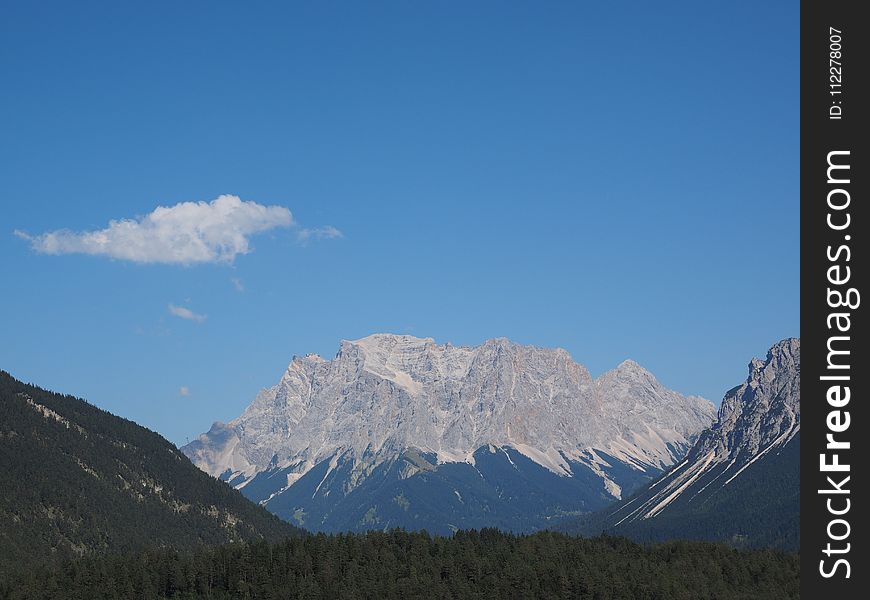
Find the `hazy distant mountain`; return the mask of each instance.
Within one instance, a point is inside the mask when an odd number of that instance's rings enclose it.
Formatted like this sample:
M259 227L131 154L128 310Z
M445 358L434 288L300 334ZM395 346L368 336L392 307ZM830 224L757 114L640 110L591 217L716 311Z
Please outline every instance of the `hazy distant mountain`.
M741 545L770 545L797 549L799 541L800 340L792 338L781 341L771 348L765 360L752 359L747 380L726 393L715 424L701 434L686 458L659 480L651 484L636 495L590 519L565 526L566 530L593 533L605 530L642 539L695 538L729 541Z
M18 381L0 370L0 537L0 581L4 572L34 566L42 561L92 552L115 552L153 547L192 548L200 545L259 539L277 540L299 532L228 487L201 472L169 442L150 430L96 408L82 400L49 392Z
M523 531L546 525L553 517L594 511L636 489L682 458L699 432L710 424L716 411L708 401L667 390L648 372L630 360L595 379L563 350L518 345L505 339L492 339L477 347L460 347L408 336L377 334L355 341L343 341L334 360L312 355L294 359L277 385L260 393L240 417L228 424L215 423L210 431L182 449L202 469L227 481L280 516L315 530L355 530L401 526L443 532L458 528L493 526Z

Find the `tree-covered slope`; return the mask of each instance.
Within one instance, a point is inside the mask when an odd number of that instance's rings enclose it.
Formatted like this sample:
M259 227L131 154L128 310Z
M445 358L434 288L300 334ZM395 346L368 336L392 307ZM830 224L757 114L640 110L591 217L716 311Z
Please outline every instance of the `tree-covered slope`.
M91 553L130 551L151 547L186 549L237 541L280 540L299 531L249 501L227 485L212 478L194 466L175 446L154 432L99 409L82 400L27 385L0 370L0 562L0 579L21 564L33 565L43 561Z

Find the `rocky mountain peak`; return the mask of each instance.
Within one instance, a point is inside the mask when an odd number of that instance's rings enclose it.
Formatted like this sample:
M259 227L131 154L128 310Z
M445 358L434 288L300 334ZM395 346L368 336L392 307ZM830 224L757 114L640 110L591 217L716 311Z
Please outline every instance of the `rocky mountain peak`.
M748 365L749 374L745 382L726 393L718 414L718 420L712 429L718 433L715 440L718 452L730 455L746 450L754 451L761 445L771 442L785 431L795 434L799 430L800 408L799 382L800 378L800 339L788 337L770 348L765 359L753 358ZM714 441L711 435L710 444Z
M753 358L749 366L750 373L746 383L757 387L769 382L783 374L800 374L800 340L796 338L788 338L779 342L770 348L764 360Z
M605 510L584 533L606 530L623 535L636 535L645 540L665 539L670 536L714 538L731 543L757 543L762 540L793 548L799 545L800 367L800 339L788 338L774 344L763 359L753 358L748 365L748 375L743 383L726 392L715 423L701 434L687 456L662 477L643 488L634 497Z
M586 368L573 361L567 351L517 344L505 338L491 339L476 347L437 344L434 339L392 334L375 334L356 340L343 340L334 359L326 361L315 354L293 360L277 385L260 393L240 417L201 436L183 449L197 465L216 476L228 473L241 486L259 472L277 466L290 470L288 478L300 477L319 464L342 455L353 462L355 472L365 472L410 450L436 457L438 463L464 462L474 464L474 453L482 447L510 447L537 464L561 476L571 476L571 461L588 463L600 477L608 477L602 467L608 455L640 471L664 469L684 454L699 431L711 422L715 411L708 401L668 390L636 362L628 361L594 381ZM617 494L619 487L611 483L608 489Z
M716 422L708 429L701 433L681 469L674 469L668 481L656 488L657 492L631 514L648 518L657 514L687 490L693 482L715 475L720 487L728 484L752 464L766 455L777 452L797 436L800 430L800 341L796 338L788 338L777 343L770 348L765 359L753 358L748 365L749 373L744 383L728 391L722 401Z
M315 519L318 527L338 527L345 510L354 528L417 523L416 519L436 519L431 525L442 531L453 525L478 526L516 522L544 524L549 517L566 510L587 510L620 497L682 458L699 432L711 423L716 412L709 401L668 390L635 361L627 361L596 379L566 351L519 344L505 338L490 339L477 346L457 346L408 335L376 334L355 340L344 340L332 361L314 355L294 358L276 386L262 391L239 417L227 424L219 424L182 449L195 463L286 518ZM517 511L517 505L538 506L534 516ZM406 512L409 497L417 511ZM430 506L436 496L438 508Z
M635 361L631 359L626 359L614 368L604 373L598 378L598 382L602 383L607 382L623 382L627 384L633 383L641 385L645 385L657 388L663 388L653 374Z

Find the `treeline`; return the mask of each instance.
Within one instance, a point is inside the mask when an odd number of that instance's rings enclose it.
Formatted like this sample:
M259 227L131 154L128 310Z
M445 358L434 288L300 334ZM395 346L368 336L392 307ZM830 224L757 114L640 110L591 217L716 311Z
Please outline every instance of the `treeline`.
M401 531L301 536L273 544L265 542L239 543L189 552L162 550L102 557L93 555L20 575L0 590L0 599L194 598L323 599L463 598L496 600L516 598L669 600L799 598L799 563L797 555L768 550L746 551L706 542L674 542L645 546L617 537L577 538L547 531L521 537L486 528L479 531L459 531L451 539Z

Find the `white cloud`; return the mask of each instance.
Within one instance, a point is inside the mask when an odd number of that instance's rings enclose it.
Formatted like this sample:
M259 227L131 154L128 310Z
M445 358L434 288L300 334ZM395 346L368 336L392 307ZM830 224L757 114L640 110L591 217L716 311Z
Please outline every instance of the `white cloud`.
M240 292L244 292L245 288L243 282L238 278L231 278L230 282L231 281L236 291Z
M185 307L180 307L170 303L168 306L169 313L180 318L198 322L202 322L206 320L208 316L196 313Z
M140 263L163 263L188 265L198 263L231 263L237 255L250 253L249 236L278 227L289 227L295 225L291 212L283 206L265 206L230 195L223 195L210 202L183 202L170 207L158 207L147 215L133 219L112 220L104 230L77 232L64 229L33 236L18 230L14 232L18 237L28 240L37 252L54 255L76 253L105 256Z
M179 390L179 395L183 397L186 397L190 395L190 391L188 387L186 386L181 386Z
M311 240L331 239L342 238L343 234L340 230L330 225L312 229L306 228L300 229L297 233L297 238L301 244L305 244Z

